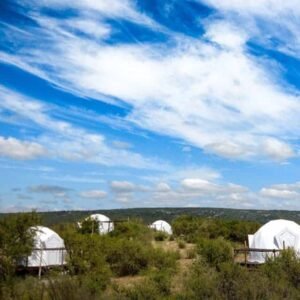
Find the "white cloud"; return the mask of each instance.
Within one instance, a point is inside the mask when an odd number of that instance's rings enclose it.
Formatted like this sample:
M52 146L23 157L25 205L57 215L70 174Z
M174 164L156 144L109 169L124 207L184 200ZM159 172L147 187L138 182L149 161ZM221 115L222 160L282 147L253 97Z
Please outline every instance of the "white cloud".
M251 1L233 0L204 0L202 1L212 6L218 10L227 22L234 23L237 27L241 28L250 35L251 40L268 48L275 49L281 52L298 57L300 52L300 39L298 34L300 22L299 20L300 14L299 4L297 0L288 0L284 1L270 0Z
M282 200L287 199L297 201L300 199L300 182L295 182L297 183L283 184L276 184L269 187L263 187L260 191L260 195L267 198L281 199Z
M1 136L0 137L0 156L3 156L15 159L22 160L35 159L46 155L47 152L45 148L41 145L35 142L18 140L18 139L11 137L6 138Z
M217 191L218 190L218 186L217 185L206 180L195 178L187 178L182 181L182 183L181 183L184 188L187 189L194 191L213 192Z
M18 141L12 138L6 140L2 138L0 141L3 145L2 150L2 154L8 155L10 149L15 150L10 152L10 157L19 158L29 158L45 154L51 158L62 158L66 160L77 161L84 161L111 166L126 166L134 168L159 169L167 167L167 164L143 156L127 149L121 149L119 145L114 145L114 143L109 143L102 134L90 132L88 130L75 126L72 124L54 117L50 114L56 112L64 114L64 109L30 98L0 86L0 108L13 114L22 120L23 127L28 126L29 128L40 129L44 132L35 138L36 142L24 142Z
M186 143L221 156L237 159L255 159L265 156L277 160L283 160L293 156L294 150L289 140L300 135L300 112L299 93L283 82L280 66L266 58L259 58L250 54L245 45L253 36L255 28L248 31L250 20L244 27L235 22L236 18L229 22L226 16L221 20L210 19L203 39L197 39L165 31L172 43L159 44L143 43L128 44L124 43L110 44L101 43L75 35L65 26L61 33L62 21L54 18L45 20L41 14L31 15L42 26L33 33L32 42L36 40L35 33L41 37L43 46L32 48L30 43L26 43L21 52L16 50L14 54L2 53L2 59L43 77L66 89L99 99L114 102L120 99L132 107L132 112L125 118L127 122L148 130L181 139ZM133 2L114 0L109 4L84 0L74 3L60 1L36 3L37 7L44 6L59 8L73 7L79 11L79 16L84 20L91 11L100 13L99 27L107 25L101 18L112 15L116 18L125 18L150 27L153 31L164 30L154 21L137 10ZM231 1L207 0L207 2L223 12L240 11L255 14L261 12L264 17L271 5L275 7L274 11L281 14L290 10L295 2L290 0L283 4L269 0L261 1ZM275 138L277 145L270 145L270 138ZM73 158L81 157L77 150ZM51 31L46 25L51 22ZM46 72L47 68L53 72Z
M252 0L245 1L241 0L202 0L218 9L238 12L239 14L245 13L249 13L264 16L274 16L284 14L296 13L300 13L299 4L297 0L288 0L284 1L270 0L258 0L260 1Z
M171 191L171 187L166 183L165 182L161 182L157 184L156 189L159 192L166 193L164 192L169 192Z
M133 192L136 188L136 187L133 183L126 181L112 181L111 183L111 187L112 191L113 191L117 193L124 193Z
M216 22L208 23L208 24L206 28L206 32L205 37L214 42L226 48L233 49L239 49L239 48L244 46L247 39L248 38L244 32L228 23L228 22L223 21L220 21Z
M294 151L291 146L283 142L279 141L278 140L269 138L264 141L263 146L263 152L268 156L278 161L282 161L292 157L296 155Z
M100 190L88 190L86 191L82 191L80 194L81 197L91 199L101 199L106 197L107 195L108 194L104 191Z
M261 193L262 196L274 198L284 199L288 199L299 198L300 196L300 194L294 191L288 190L284 190L272 188L262 188L260 193Z

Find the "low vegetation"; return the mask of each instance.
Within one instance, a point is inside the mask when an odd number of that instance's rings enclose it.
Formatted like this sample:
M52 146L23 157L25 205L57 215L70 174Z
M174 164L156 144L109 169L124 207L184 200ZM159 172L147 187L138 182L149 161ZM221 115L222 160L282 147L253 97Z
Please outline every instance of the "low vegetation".
M106 235L99 235L97 231L98 225L95 221L88 219L79 226L75 223L57 224L51 227L64 239L68 255L67 264L64 269L45 270L40 281L36 273L20 273L18 269L19 262L31 252L33 245L34 229L28 230L42 222L36 213L11 215L0 220L0 299L12 300L17 299L33 300L114 299L152 300L159 299L172 300L207 299L300 299L300 261L294 252L289 249L282 252L278 257L270 259L263 265L249 269L234 262L233 257L233 247L242 246L248 233L253 233L259 226L256 222L235 221L187 216L181 216L175 219L172 224L174 233L171 237L165 234L151 230L139 218L115 224L115 230Z

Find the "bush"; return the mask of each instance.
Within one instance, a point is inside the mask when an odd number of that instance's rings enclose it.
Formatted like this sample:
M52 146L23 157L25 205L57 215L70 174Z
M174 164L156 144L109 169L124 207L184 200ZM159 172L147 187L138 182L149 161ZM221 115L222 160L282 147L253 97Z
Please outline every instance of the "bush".
M117 223L116 222L114 230L109 234L113 237L118 237L123 239L136 240L148 242L150 242L152 237L152 231L146 225L141 222L141 220L135 219L132 220L127 221L129 222L123 222Z
M143 300L150 300L167 299L167 297L171 295L171 275L167 272L155 272L148 277L132 286L128 287L121 287L115 286L114 288L113 299Z
M300 288L300 261L295 252L291 249L288 249L281 252L277 257L273 258L269 258L262 268L264 273L274 282L286 281L292 287L298 289Z
M94 234L99 234L99 221L90 217L89 217L85 219L80 223L78 230L78 231L83 234L91 234L96 233Z
M6 280L11 279L15 272L17 265L26 257L31 254L34 245L34 241L35 229L33 228L29 230L30 227L40 225L40 219L36 213L32 212L33 213L23 213L10 215L0 220L0 280Z
M178 246L180 249L184 249L186 247L186 243L182 240L178 240Z
M256 231L260 226L260 224L256 222L238 221L225 220L217 219L208 219L202 218L195 216L180 216L174 220L172 224L173 228L174 235L178 237L183 237L185 241L193 243L197 242L198 239L207 238L214 239L219 237L223 237L234 242L243 242L247 239L247 235Z
M142 243L138 241L133 240L117 239L111 239L109 248L107 250L106 256L106 260L109 264L113 272L118 276L135 275L148 267L150 258L149 251L146 246Z
M81 286L85 286L93 295L105 289L110 280L111 272L109 267L105 259L104 251L102 251L102 241L105 239L98 235L85 235L77 233L74 228L70 227L65 231L63 236L68 254L68 262L67 267L70 275L76 275Z
M160 248L155 248L157 249L152 249L150 254L151 260L151 266L157 269L162 271L163 270L168 271L166 270L171 270L175 271L176 267L176 261L180 258L180 254L178 252L170 251L165 251Z
M230 243L221 238L214 239L216 240L203 239L199 242L198 247L198 253L202 256L204 260L212 266L217 266L221 263L234 260L233 259L233 250Z
M155 241L163 241L167 239L168 237L169 236L165 233L160 231L156 231L155 233L154 231L154 237Z
M193 265L188 275L184 280L184 289L181 294L178 295L177 299L189 300L208 299L218 299L217 296L216 285L217 287L217 274L214 269L209 267L206 263L199 259L193 264Z
M161 296L159 290L157 286L152 280L147 279L142 282L143 283L138 283L131 287L124 288L118 287L116 285L113 295L113 299L122 300L156 300L161 299Z

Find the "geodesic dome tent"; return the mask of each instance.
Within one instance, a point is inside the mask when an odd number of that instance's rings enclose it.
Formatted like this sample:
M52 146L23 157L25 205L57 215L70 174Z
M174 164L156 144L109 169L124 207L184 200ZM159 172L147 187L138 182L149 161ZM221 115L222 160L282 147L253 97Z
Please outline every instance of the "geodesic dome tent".
M163 220L158 220L154 222L149 226L149 227L155 230L159 231L164 232L170 235L172 234L172 228L170 224Z
M102 214L94 214L88 217L88 218L92 219L98 222L99 224L99 233L102 234L106 234L114 230L114 225L110 218Z
M249 248L275 250L287 248L293 248L299 256L300 254L300 227L296 222L281 219L277 220L270 221L264 225L253 235L248 235L248 240ZM268 252L255 252L251 251L249 257L248 262L264 263L267 257L273 257L274 253L272 251Z
M30 256L25 259L21 264L27 267L43 267L58 266L66 264L66 252L64 242L62 238L58 234L52 230L46 227L40 226L30 227L35 231L34 242L34 248Z

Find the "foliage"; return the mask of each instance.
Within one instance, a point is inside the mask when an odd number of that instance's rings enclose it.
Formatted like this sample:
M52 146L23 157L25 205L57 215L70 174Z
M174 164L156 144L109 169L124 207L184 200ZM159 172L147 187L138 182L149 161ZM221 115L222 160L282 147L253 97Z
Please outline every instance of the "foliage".
M139 241L123 239L119 239L115 238L110 240L110 244L106 254L106 259L110 266L113 272L118 276L134 275L147 268L149 264L149 252L147 248L143 243Z
M134 219L123 222L119 222L115 223L115 227L113 231L109 234L114 237L118 237L126 239L133 239L148 242L151 240L152 236L152 231L145 225L144 225L140 219Z
M244 242L247 238L247 234L255 232L259 228L259 224L255 222L239 221L224 220L216 219L206 219L194 216L188 215L190 216L184 215L175 219L172 224L174 233L177 236L183 238L188 242L194 243L203 238L207 238L214 239L220 237L230 240L234 242Z
M150 300L167 299L171 294L171 281L172 277L169 273L164 271L165 272L157 272L153 273L148 277L140 282L137 283L130 287L121 288L119 287L115 287L114 295L114 299L135 300Z
M64 240L68 253L66 272L47 272L41 280L27 274L23 278L14 274L17 261L31 253L33 242L33 233L27 229L40 223L36 213L15 215L0 219L0 260L1 266L0 299L11 300L63 300L130 299L163 299L167 300L208 299L224 300L253 299L300 299L300 260L294 252L289 249L281 252L277 257L268 259L265 264L249 270L233 262L232 242L242 242L246 234L255 231L257 224L253 222L248 222L201 218L193 216L178 217L173 224L174 235L180 249L187 248L181 253L186 253L186 257L194 260L180 260L179 251L163 250L177 244L166 241L158 243L152 241L165 238L152 231L138 219L114 224L116 230L106 235L92 234L94 224L87 220L86 224L80 229L73 224L56 224L55 229ZM197 241L195 246L186 245L186 241ZM127 278L110 280L113 277L128 276ZM128 278L130 284L124 284Z
M186 246L186 245L185 241L181 240L178 240L178 246L180 249L184 249Z
M88 217L78 224L79 228L78 229L79 232L83 234L89 234L87 233L94 234L92 233L99 234L99 221L95 219Z
M193 300L200 299L217 299L217 293L216 289L217 281L217 274L215 270L207 265L206 263L199 259L193 265L188 275L184 279L184 284L185 290L177 297L180 299L189 300L189 299Z
M155 241L162 241L167 240L168 236L165 232L159 231L155 231L154 233L154 237Z
M101 252L102 242L102 236L95 234L78 234L74 228L70 226L66 230L63 235L63 236L68 254L68 265L67 265L70 275L76 275L80 284L86 286L93 293L97 293L105 289L110 280L111 274L110 269L105 259L105 255ZM85 276L87 273L89 276Z
M300 289L300 261L295 252L291 249L286 249L279 254L275 259L271 258L270 257L267 261L263 266L263 270L266 275L274 282L278 282L283 281L288 282L293 288Z
M199 242L198 247L198 252L203 258L206 262L212 266L217 266L221 263L231 261L233 261L233 250L230 243L222 238L218 238L214 240L204 239L203 239Z
M34 239L35 229L31 226L35 226L40 223L40 219L36 213L32 212L33 213L23 213L10 215L0 220L0 280L7 280L13 275L18 264L21 261L31 253L34 245Z
M150 265L156 269L156 270L163 271L163 270L168 271L175 271L176 267L176 262L180 257L180 256L179 252L169 251L165 251L160 248L154 248L156 249L151 249L150 254Z

